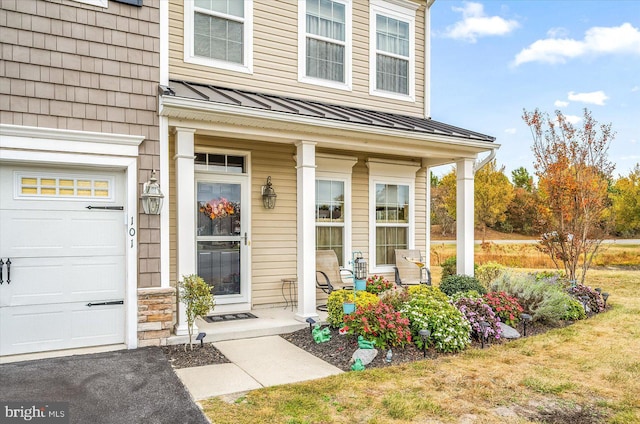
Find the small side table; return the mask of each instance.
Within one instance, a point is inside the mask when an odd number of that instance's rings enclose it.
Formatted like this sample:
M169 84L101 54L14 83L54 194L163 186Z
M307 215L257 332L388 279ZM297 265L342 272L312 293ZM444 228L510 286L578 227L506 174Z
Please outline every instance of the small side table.
M292 312L297 305L297 301L298 293L297 286L298 282L297 277L291 277L287 278L282 278L281 280L282 284L281 289L283 298L285 301L285 305L284 309L287 309L290 304ZM286 292L287 287L288 285L288 298Z

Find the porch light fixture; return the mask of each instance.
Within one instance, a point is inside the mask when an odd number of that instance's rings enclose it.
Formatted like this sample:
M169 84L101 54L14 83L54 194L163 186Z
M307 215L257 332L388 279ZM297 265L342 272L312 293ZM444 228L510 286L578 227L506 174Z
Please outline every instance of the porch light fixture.
M152 170L150 178L143 186L143 190L141 196L142 203L144 214L149 215L159 215L162 208L164 195L163 195L157 182L155 170Z
M263 205L265 209L274 209L275 207L277 195L274 189L273 189L270 176L267 177L266 185L262 186L262 193Z
M426 358L427 345L427 341L430 336L431 333L429 329L420 329L418 333L421 338L423 346L423 357Z
M526 334L527 322L532 321L532 316L529 314L524 313L520 315L523 322L523 336L527 337L526 336Z

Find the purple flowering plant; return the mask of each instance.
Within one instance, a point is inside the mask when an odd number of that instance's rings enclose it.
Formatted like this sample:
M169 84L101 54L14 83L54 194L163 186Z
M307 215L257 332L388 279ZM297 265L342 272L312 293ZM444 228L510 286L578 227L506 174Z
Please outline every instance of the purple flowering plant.
M496 339L501 339L501 329L499 325L500 319L491 308L482 299L462 298L455 302L455 306L459 309L469 322L473 333L479 340L481 336L487 339L493 338ZM488 325L484 329L480 322L486 322Z

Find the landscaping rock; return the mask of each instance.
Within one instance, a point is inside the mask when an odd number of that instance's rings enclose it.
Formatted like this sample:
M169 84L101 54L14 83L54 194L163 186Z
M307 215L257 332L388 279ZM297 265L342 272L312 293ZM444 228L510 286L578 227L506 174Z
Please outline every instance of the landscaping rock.
M501 322L497 322L500 327L502 331L501 332L503 338L508 339L516 339L521 337L520 333L515 329Z
M352 358L352 362L355 362L359 358L364 366L368 365L374 360L378 353L378 349L365 349L359 348L353 353Z

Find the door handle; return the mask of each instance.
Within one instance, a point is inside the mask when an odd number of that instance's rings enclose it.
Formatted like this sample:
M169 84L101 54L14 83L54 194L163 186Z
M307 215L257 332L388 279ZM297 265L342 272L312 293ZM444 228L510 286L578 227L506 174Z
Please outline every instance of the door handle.
M4 267L4 262L0 257L0 285L4 284L3 283Z
M11 280L10 279L10 274L11 262L9 257L6 262L7 268L7 284L10 284Z
M99 302L95 303L88 303L86 306L90 307L95 306L102 306L115 305L119 305L124 303L123 300L118 300L120 301Z
M245 247L248 243L248 241L247 232L245 232L243 237L244 241L244 242Z

